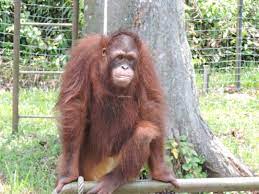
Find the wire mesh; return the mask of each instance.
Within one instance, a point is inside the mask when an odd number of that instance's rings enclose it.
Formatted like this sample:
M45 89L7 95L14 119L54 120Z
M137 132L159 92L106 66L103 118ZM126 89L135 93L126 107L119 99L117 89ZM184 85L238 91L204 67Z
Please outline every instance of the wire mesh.
M23 1L21 5L21 20L20 43L20 69L21 73L20 78L20 86L31 86L29 85L48 87L55 83L55 88L57 83L57 82L53 80L58 80L58 76L52 74L51 75L43 75L37 74L29 75L24 73L31 71L61 71L63 68L67 60L67 54L72 42L72 5L71 1L62 0L53 2L49 1L43 4L37 3L25 3L28 1ZM12 1L6 1L6 11L0 11L1 17L0 43L1 61L1 67L0 74L1 72L0 85L5 86L10 86L11 69L10 68L12 64L13 34L13 6Z
M210 92L214 91L227 92L231 93L235 91L237 60L236 56L237 26L238 18L243 20L241 55L241 87L245 89L252 89L257 91L259 87L258 46L258 15L250 13L257 13L257 6L244 4L244 13L242 18L237 15L238 5L234 4L226 3L222 1L209 1L203 4L198 1L187 1L186 6L186 28L188 36L188 40L191 47L193 62L196 73L196 84L199 91L203 90L204 85L208 86ZM47 89L52 88L57 88L59 84L59 75L67 61L67 55L72 42L72 5L71 1L63 0L57 1L48 1L41 3L30 1L23 1L21 9L20 57L20 87L36 86ZM0 22L0 61L1 65L0 74L0 87L11 87L11 67L13 60L13 3L6 3L5 8L0 10L1 19ZM223 15L218 14L210 15L203 11L214 7L209 2L216 3L219 8L230 12ZM204 84L203 75L204 71L203 65L208 65L210 69L208 84ZM255 10L249 12L247 8ZM207 13L214 13L210 9ZM46 71L50 72L47 74L43 73Z
M53 26L49 24L65 24L63 23L71 24L72 20L71 19L72 8L71 5L67 5L61 1L61 6L56 6L33 4L28 4L22 3L22 15L21 22L23 25L23 20L41 23L47 23L47 26L22 25L21 31L21 45L20 52L21 62L20 66L21 70L46 70L44 71L51 70L61 70L66 62L67 58L67 52L71 45L72 37L72 31L71 26ZM28 11L31 11L28 13L37 13L34 15L30 15L25 18Z
M7 10L2 11L1 9L0 14L0 18L1 23L0 28L0 66L1 64L0 73L1 73L0 80L0 85L5 85L9 86L11 85L10 80L7 79L11 77L11 71L10 67L12 66L12 55L13 45L12 40L13 32L11 31L13 23L13 20L10 18L13 18L13 14L14 15L12 11L7 9ZM5 71L6 76L2 76Z
M233 92L235 91L237 63L237 39L240 38L237 34L238 28L237 23L241 20L243 23L242 31L241 60L241 86L246 89L249 88L259 89L259 74L258 64L259 60L258 53L258 15L253 15L250 13L257 13L257 6L251 8L252 5L244 4L243 17L238 16L238 12L239 4L230 4L229 2L217 1L207 1L201 5L200 1L190 1L187 5L186 23L187 23L188 40L191 47L193 62L196 72L198 89L202 90L202 84L203 65L209 65L210 69L210 77L209 86L210 90L220 90L228 92ZM220 16L219 11L225 9L221 12L225 13ZM233 91L226 91L231 87ZM251 9L248 15L247 9Z

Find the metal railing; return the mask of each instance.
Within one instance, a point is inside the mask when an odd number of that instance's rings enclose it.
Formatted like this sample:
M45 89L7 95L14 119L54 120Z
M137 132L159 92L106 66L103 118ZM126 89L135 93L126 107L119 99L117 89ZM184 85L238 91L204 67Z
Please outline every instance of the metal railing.
M119 194L154 193L163 191L186 192L212 192L235 191L259 191L259 177L233 177L231 178L207 178L185 179L177 179L180 186L179 189L177 189L169 183L164 183L156 181L146 180L137 181L124 185L114 192L114 194ZM78 181L65 185L62 190L61 194L76 193L82 193L88 191L96 185L96 182L82 182ZM53 194L56 192L53 190Z

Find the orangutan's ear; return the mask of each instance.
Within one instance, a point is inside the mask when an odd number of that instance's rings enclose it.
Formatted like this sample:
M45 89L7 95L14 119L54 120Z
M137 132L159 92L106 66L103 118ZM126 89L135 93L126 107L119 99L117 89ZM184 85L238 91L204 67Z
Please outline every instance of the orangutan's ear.
M102 56L106 56L106 48L103 48L102 51Z

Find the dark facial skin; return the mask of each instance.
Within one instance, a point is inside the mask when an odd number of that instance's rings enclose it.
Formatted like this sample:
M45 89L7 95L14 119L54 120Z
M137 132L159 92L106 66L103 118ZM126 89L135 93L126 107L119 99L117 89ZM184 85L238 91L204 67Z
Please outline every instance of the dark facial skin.
M138 55L138 49L136 44L134 40L130 37L126 35L121 35L117 37L116 38L112 43L107 49L107 53L109 66L112 70L111 71L112 81L115 86L126 88L130 84L134 77L134 70L137 63Z

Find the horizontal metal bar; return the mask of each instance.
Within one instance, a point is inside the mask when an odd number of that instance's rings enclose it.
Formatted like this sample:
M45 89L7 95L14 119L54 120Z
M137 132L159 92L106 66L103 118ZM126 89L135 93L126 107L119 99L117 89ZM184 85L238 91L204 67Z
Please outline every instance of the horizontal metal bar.
M23 74L61 74L64 72L62 71L21 71L18 73Z
M42 4L38 4L34 3L35 4L31 3L26 3L22 2L23 5L30 6L34 6L38 8L39 7L51 8L54 9L54 8L57 9L71 9L72 11L72 7L66 6L68 7L62 6L55 6Z
M169 191L184 192L211 192L234 191L259 191L259 177L237 177L233 178L210 178L188 179L177 179L178 182L181 188L177 189L173 186L171 184L148 180L147 181L143 180L130 183L123 186L114 192L114 194L146 193L151 193L160 192L165 190ZM63 194L72 193L77 193L78 187L77 181L64 186L61 193ZM96 185L96 182L85 182L84 187L84 192L85 192L92 188Z
M72 27L72 23L47 23L33 22L24 22L22 23L21 24L21 25L25 25L40 26L57 26L68 27Z
M21 47L26 48L39 48L39 46L36 46L28 44L21 44L20 43ZM69 47L65 48L64 46L63 48L61 47L59 48L58 48L55 50L62 51L66 51L71 48ZM43 50L47 50L49 48L40 48ZM5 43L4 42L4 41L0 41L1 42ZM60 32L63 30L59 30ZM65 32L65 30L62 31Z
M39 115L19 115L19 118L33 118L48 119L55 119L58 117L53 116L49 116L41 115L43 116Z

